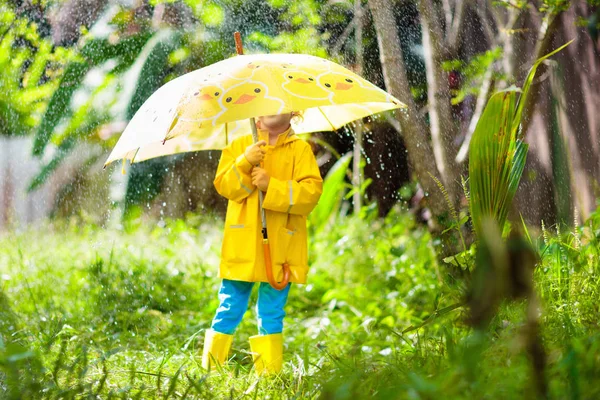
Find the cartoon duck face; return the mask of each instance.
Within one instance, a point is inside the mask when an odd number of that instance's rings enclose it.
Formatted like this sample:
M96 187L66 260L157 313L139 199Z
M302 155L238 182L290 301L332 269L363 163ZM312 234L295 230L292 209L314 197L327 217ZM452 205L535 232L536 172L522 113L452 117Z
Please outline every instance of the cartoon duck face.
M258 72L262 70L266 65L266 63L261 61L252 61L242 66L237 66L231 70L222 72L224 76L230 79L237 81L242 81L250 79Z
M328 73L319 77L319 83L326 88L331 91L346 91L353 88L356 84L355 80L340 73Z
M223 89L216 85L205 85L195 90L191 90L186 97L186 99L178 106L178 114L180 118L196 120L212 118L223 110L219 103L219 99L223 93Z
M323 59L317 58L315 60L303 68L306 71L316 76L325 72L327 72L331 71L331 63L328 61Z
M265 93L264 85L254 84L244 84L233 88L227 91L223 101L228 105L232 104L237 105L245 104L259 97L264 97Z
M346 103L351 102L365 102L365 97L369 97L369 101L385 101L385 96L375 88L365 87L361 85L357 78L343 73L335 72L329 72L318 76L318 82L321 87L333 93L332 100L335 102L342 102Z
M286 84L291 83L296 83L305 84L316 83L315 77L306 72L302 71L295 71L291 70L283 75L286 80Z
M330 92L317 85L317 80L314 75L304 71L296 70L290 70L283 73L284 82L282 86L283 90L293 96L299 98L294 100L304 99L311 100L325 100L329 98Z
M267 92L268 90L267 86L261 82L249 80L249 81L235 85L224 92L219 101L225 110L216 120L214 124L232 121L242 118L247 118L256 113L257 109L261 109L270 114L278 113L284 106L283 100L268 96Z
M213 119L223 111L223 107L219 104L219 99L224 91L222 87L207 80L202 81L193 84L193 85L184 96L178 105L176 113L168 133L167 137L172 137L187 134L208 125L210 120Z

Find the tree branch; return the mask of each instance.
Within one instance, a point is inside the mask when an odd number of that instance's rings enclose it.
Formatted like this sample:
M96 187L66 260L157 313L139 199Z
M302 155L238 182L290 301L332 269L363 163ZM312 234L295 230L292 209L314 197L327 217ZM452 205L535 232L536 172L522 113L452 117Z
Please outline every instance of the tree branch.
M476 11L479 17L487 40L491 47L492 44L496 42L496 35L492 27L492 22L490 21L490 17L487 8L487 3L483 0L479 0L476 7Z
M445 22L446 30L447 28L448 30L452 23L452 10L450 5L449 0L442 0L442 5L444 13Z
M448 26L447 31L446 42L449 49L450 54L454 54L456 53L461 36L462 32L462 28L465 18L466 13L465 11L468 4L471 0L458 0L455 8L454 17L452 20L452 24Z
M347 40L349 36L356 27L357 26L357 22L360 18L356 14L339 37L334 45L332 49L332 55L338 55L342 47Z
M407 77L406 70L399 39L399 34L391 5L389 0L369 0L369 5L376 31L381 63L386 87L389 92L408 105L408 113L396 112L400 127L403 137L408 153L410 166L414 171L427 197L428 206L435 217L431 222L434 230L441 231L437 217L444 215L446 211L445 201L435 182L429 175L430 171L438 172L435 160L431 155L433 152L426 123L420 114L411 92Z
M458 164L464 162L467 157L471 138L487 102L490 90L495 63L491 63L485 73L477 99L475 110L469 124L467 133L455 159Z
M542 57L549 52L549 48L552 41L553 35L560 23L559 14L551 13L544 18L537 37L537 41L533 60L529 61L529 65L536 60ZM527 98L524 106L522 124L522 129L523 135L526 135L527 131L534 109L533 105L536 103L539 95L539 89L537 90L532 86L531 90ZM543 71L545 65L541 64L539 68Z

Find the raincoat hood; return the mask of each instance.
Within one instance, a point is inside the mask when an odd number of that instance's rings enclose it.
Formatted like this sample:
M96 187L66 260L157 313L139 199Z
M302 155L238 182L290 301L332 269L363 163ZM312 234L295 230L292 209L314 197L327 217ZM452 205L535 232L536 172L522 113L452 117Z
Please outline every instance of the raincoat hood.
M259 140L265 140L268 147L275 147L298 140L300 139L295 133L291 125L288 129L278 135L277 140L275 145L269 145L269 134L268 130L264 129L258 129Z

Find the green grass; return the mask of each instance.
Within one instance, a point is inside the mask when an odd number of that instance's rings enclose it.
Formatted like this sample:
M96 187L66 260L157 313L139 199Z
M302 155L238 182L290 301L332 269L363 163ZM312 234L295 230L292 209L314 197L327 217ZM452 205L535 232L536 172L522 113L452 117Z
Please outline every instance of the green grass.
M58 222L0 236L0 398L205 398L442 399L532 398L531 365L522 346L521 327L525 320L525 302L504 303L484 336L476 334L464 323L468 310L462 307L430 320L424 326L402 334L408 327L421 325L434 312L462 301L465 289L460 281L452 283L444 265L437 265L429 234L406 213L395 209L385 220L376 220L372 212L339 221L311 238L309 285L293 285L286 310L284 374L279 378L258 379L253 375L248 337L257 333L254 308L249 309L235 336L231 363L219 373L205 375L199 364L203 336L217 306L217 270L221 232L220 221L208 218L169 222L163 227L144 226L129 232ZM543 302L542 335L548 361L547 377L551 398L591 399L600 397L599 260L600 216L599 212L575 233L563 229L559 236L551 233L536 242L543 260L535 271L536 288Z

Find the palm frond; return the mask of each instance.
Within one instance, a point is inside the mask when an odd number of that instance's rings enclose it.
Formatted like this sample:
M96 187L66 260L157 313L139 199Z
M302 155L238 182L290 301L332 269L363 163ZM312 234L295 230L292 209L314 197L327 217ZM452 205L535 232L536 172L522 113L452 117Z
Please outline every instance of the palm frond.
M532 82L539 64L571 43L571 41L536 61L530 70L522 90L516 87L511 87L505 90L494 93L489 100L477 125L469 149L469 177L471 193L470 203L471 215L475 231L480 238L482 231L482 221L487 217L491 217L495 220L502 231L525 166L528 145L523 142L523 134L520 129L523 108ZM517 93L521 93L518 100Z

